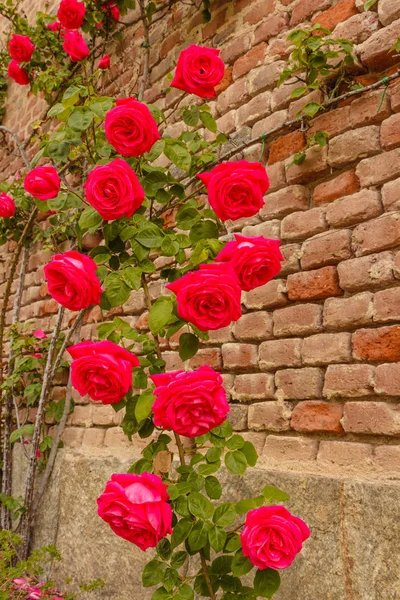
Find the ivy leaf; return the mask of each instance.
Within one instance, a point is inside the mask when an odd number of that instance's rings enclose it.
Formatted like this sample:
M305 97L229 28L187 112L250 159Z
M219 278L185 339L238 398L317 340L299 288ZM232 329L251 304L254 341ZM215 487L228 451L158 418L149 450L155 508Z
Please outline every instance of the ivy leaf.
M227 502L218 506L215 510L213 518L213 522L217 525L225 527L233 523L236 517L236 511L234 506L231 502Z
M237 450L233 452L228 452L225 456L225 464L227 468L232 474L237 475L241 475L245 472L247 467L247 463L246 459L244 455L241 451Z
M142 583L144 587L150 587L156 585L162 581L167 565L164 563L156 559L154 559L145 565L142 575Z
M378 0L368 0L365 2L364 9L366 11L367 11L371 8L376 4Z
M156 334L167 325L173 313L173 302L172 298L168 296L164 296L157 299L150 309L148 321L149 327L152 334Z
M180 358L184 361L189 359L193 357L197 352L199 348L199 339L194 334L190 333L184 333L180 336L179 343L179 354Z
M188 497L188 505L190 513L195 516L205 520L210 518L213 514L214 508L211 502L202 494L198 492L191 492Z
M314 102L308 102L303 108L303 110L304 114L310 117L314 117L319 111L319 110L323 108L320 103Z
M27 435L31 436L34 432L34 425L32 424L28 424L23 426L12 432L9 439L11 445L19 439Z
M257 595L264 598L271 598L280 587L280 577L279 572L273 569L268 568L264 570L257 570L253 583L254 589Z

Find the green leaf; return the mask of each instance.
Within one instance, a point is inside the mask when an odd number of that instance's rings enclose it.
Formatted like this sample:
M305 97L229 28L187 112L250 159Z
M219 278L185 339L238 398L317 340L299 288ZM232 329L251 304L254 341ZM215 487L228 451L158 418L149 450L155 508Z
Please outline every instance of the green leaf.
M244 445L245 441L242 436L238 434L234 434L232 437L227 440L227 446L229 450L241 449Z
M256 595L265 598L272 598L275 592L279 589L280 585L280 577L279 572L273 569L268 568L264 570L257 570L255 575L253 584Z
M189 236L192 242L197 242L203 239L208 239L213 238L217 239L219 235L218 227L213 221L205 220L195 224L191 229Z
M130 295L130 289L120 276L119 273L110 273L106 278L104 282L106 287L106 295L111 307L121 306L123 304L127 301Z
M79 226L83 231L94 228L99 228L103 220L101 216L95 209L91 207L87 207L81 214L78 222Z
M166 590L167 588L167 591L171 591L177 584L180 581L179 576L176 570L171 568L167 568L165 572L163 579L163 585Z
M194 127L197 125L199 119L200 113L200 112L197 106L192 106L192 107L184 110L183 113L182 117L185 124L189 126Z
M197 352L199 348L199 339L194 334L190 333L184 333L180 336L179 343L179 354L180 358L184 361L189 359L193 357Z
M151 462L144 458L137 460L130 468L129 467L128 473L141 474L144 472L148 472L152 470L152 462Z
M154 593L151 598L151 600L171 600L172 598L172 594L166 590L165 589L164 587L159 587Z
M173 554L171 560L171 566L176 569L180 568L185 563L187 556L187 552L185 551L178 551Z
M323 107L319 103L315 102L309 102L302 109L304 113L305 114L310 117L314 117Z
M79 94L80 90L78 87L74 86L70 86L64 93L62 100L62 103L64 107L69 107L74 105L79 99Z
M157 553L162 559L167 560L171 557L172 551L171 545L169 540L167 538L163 538L158 544L156 548Z
M238 514L244 514L251 510L255 508L257 508L257 504L255 500L256 499L250 498L252 499L243 499L237 502L236 505L236 510Z
M315 142L321 147L325 147L329 138L329 134L325 132L321 131L317 131L312 137Z
M55 141L51 142L47 145L47 154L56 162L64 162L68 157L70 149L70 143L65 140L59 142Z
M206 459L208 463L213 463L219 461L221 457L222 452L222 448L218 447L212 447L207 450L206 455Z
M303 96L308 90L309 89L305 86L300 87L296 88L292 91L292 92L290 96L293 99L299 98Z
M164 237L162 232L157 226L153 225L149 225L139 231L135 238L135 240L143 246L147 248L159 248L161 245Z
M365 2L364 9L366 11L367 11L371 8L376 4L378 0L368 0Z
M232 434L232 428L231 424L227 421L225 421L225 422L211 430L211 433L218 437L225 438L230 437Z
M172 298L168 296L164 296L157 299L150 309L148 321L149 327L152 334L156 334L167 325L173 313L173 303Z
M173 256L178 253L180 247L178 242L174 240L172 236L167 235L163 240L161 246L161 251L163 255L168 257Z
M141 286L141 278L142 272L140 268L131 266L128 266L120 272L123 279L131 289L139 290Z
M225 464L227 468L232 474L237 475L241 475L245 472L247 467L247 463L246 459L244 455L241 451L237 450L233 452L228 452L225 456Z
M211 115L210 113L206 112L201 112L200 115L200 119L205 127L207 129L213 133L216 133L217 129L217 124L215 120Z
M171 144L165 144L164 154L179 168L185 171L189 171L191 164L191 156L186 149L177 143Z
M34 425L32 424L27 424L10 433L10 439L9 437L10 444L12 444L21 438L28 435L30 436L33 435L34 431Z
M191 531L188 538L188 543L189 547L192 552L197 552L203 548L207 544L208 536L208 531L211 526L207 523L200 520L196 522Z
M148 390L141 394L138 399L135 409L135 416L138 422L140 422L147 418L151 413L152 406L154 402L155 398L153 394L150 390Z
M225 546L225 551L228 552L233 552L237 550L241 547L241 540L239 534L233 533L235 534L230 534L230 535L227 542Z
M150 152L144 154L145 159L149 162L152 162L156 160L162 153L164 149L165 145L165 141L162 139L155 142L155 143L152 147L150 151Z
M179 600L194 600L194 592L192 587L188 584L183 584L183 585L179 587L177 591L177 595L173 598L177 598Z
M68 126L75 131L81 132L86 130L91 124L93 120L94 114L90 111L86 111L75 109L71 114L68 119Z
M263 494L267 503L281 502L289 500L290 496L285 492L273 486L265 486L262 491L262 495Z
M250 561L247 557L244 557L240 549L233 558L231 568L232 566L232 571L233 575L239 577L245 575L250 572L253 567L252 563Z
M226 541L227 535L226 531L222 527L216 526L212 526L208 533L208 537L211 547L217 552L221 552L224 547Z
M205 480L205 488L206 492L210 498L214 499L218 499L221 497L222 493L222 488L220 483L216 477L212 476L208 476Z
M113 102L111 98L105 97L107 98L100 99L90 103L89 106L90 110L97 116L102 119L104 119L108 111L112 109L113 105Z
M221 461L219 459L218 461L208 464L203 464L199 465L198 469L198 473L204 476L208 476L218 471L221 465Z
M156 585L162 581L164 573L167 567L166 564L156 559L154 559L145 565L142 575L142 583L144 587L150 587Z
M171 542L172 548L175 548L181 544L189 535L191 531L194 524L191 518L183 518L176 524L173 530L171 538Z
M246 440L244 444L240 449L242 453L245 457L249 466L253 467L256 465L258 457L257 453L254 446L251 442L247 441Z
M300 153L296 153L293 158L293 163L296 165L300 165L305 162L306 157L306 153L304 152L298 152Z
M191 492L188 497L188 504L189 510L191 514L204 520L211 518L214 512L214 508L211 502L202 494L198 492Z
M229 525L233 523L236 517L236 511L234 506L231 502L227 502L218 506L215 510L213 518L213 522L217 525L224 527Z
M166 174L161 171L152 171L146 175L141 181L142 184L146 192L151 195L155 194L158 190L166 186L168 180Z

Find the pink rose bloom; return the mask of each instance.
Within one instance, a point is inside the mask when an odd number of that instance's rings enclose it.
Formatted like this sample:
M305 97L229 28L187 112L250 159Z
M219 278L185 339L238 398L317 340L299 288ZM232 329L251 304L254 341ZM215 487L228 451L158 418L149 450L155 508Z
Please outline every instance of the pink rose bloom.
M8 48L10 56L14 60L18 63L30 61L35 47L28 36L13 34L8 44Z
M44 329L38 329L33 332L33 336L37 338L38 339L46 339L47 337L47 336L43 330Z
M136 545L143 551L150 547L155 547L161 539L172 532L172 508L167 502L169 496L166 490L167 486L158 476L146 473L140 475L132 474L113 474L107 483L104 493L97 499L99 516L109 524L114 533Z
M4 193L0 192L0 218L6 218L14 216L16 211L16 206L14 201L11 197Z
M285 508L281 506L263 506L248 512L244 528L240 536L244 556L248 557L253 565L262 570L267 568L282 569L289 567L302 548L302 544L310 535L310 531L307 525L299 518L294 516Z
M106 54L99 60L98 67L100 69L105 70L110 68L110 58L108 54Z
M207 188L209 202L216 214L222 221L231 220L236 220L240 218L254 216L264 205L263 197L269 188L269 179L264 166L260 163L254 163L244 160L234 162L223 162L214 167L211 171L197 175Z
M109 220L119 219L124 216L130 218L143 202L145 193L133 169L123 160L118 158L105 165L100 165L96 167L89 173L88 178L84 186L86 193L86 198L90 205L94 207L104 219Z
M62 254L53 255L51 262L44 266L44 275L48 282L48 290L50 295L61 305L71 310L80 310L88 307L92 304L96 305L100 303L101 288L100 282L96 274L97 266L93 259L76 251L68 251Z
M53 32L60 31L62 27L61 23L57 20L47 25L47 28Z
M31 194L35 198L44 201L54 198L59 194L61 182L56 169L52 166L41 166L35 168L26 175L24 182L24 187L25 191Z
M42 354L38 353L32 353L31 356L38 359L42 358Z
M84 341L68 348L68 352L73 360L71 367L71 379L73 387L83 396L87 394L92 400L106 404L118 403L132 387L132 368L139 366L139 360L135 355L110 341L93 342L89 341Z
M9 77L14 80L17 84L22 85L26 85L30 83L29 77L25 69L21 68L15 60L11 60L8 66L7 72Z
M173 81L171 83L171 87L177 88L203 98L213 98L216 94L215 87L222 79L224 75L224 62L219 58L220 50L206 47L202 47L192 44L181 52L179 56Z
M112 3L109 4L110 13L112 17L115 21L118 21L120 18L120 10L116 4Z
M28 582L23 578L21 577L22 578L17 578L13 579L13 584L18 588L23 590L27 590L30 587ZM25 442L23 443L29 443L27 442L23 441Z
M82 35L77 31L67 31L64 37L63 49L70 57L72 62L77 62L87 57L89 53L89 49Z
M86 9L84 2L79 2L76 0L62 0L58 9L57 16L62 26L70 30L74 30L80 28L82 25L84 20Z
M245 237L235 233L235 240L228 243L217 256L215 260L221 262L229 262L233 268L237 276L242 290L249 291L265 284L278 275L281 269L281 262L284 258L280 250L280 240L268 239L261 236L257 237Z
M28 591L27 600L40 600L41 596L41 592L39 588L35 587L30 587Z
M193 372L178 371L154 375L150 377L156 386L154 392L156 399L152 408L154 415L154 424L165 429L169 429L181 435L191 438L205 434L225 421L226 417L230 410L225 391L222 385L222 377L209 366L203 366Z
M39 448L36 452L36 458L40 459L42 457L40 449Z
M179 316L192 323L202 331L214 330L222 328L239 319L241 315L241 292L236 275L229 264L221 263L200 265L200 270L188 273L180 279L165 286L176 294Z
M147 106L133 98L117 99L116 106L107 113L105 121L105 131L107 140L116 150L116 151L124 156L139 156L150 151L155 142L160 138L156 122Z

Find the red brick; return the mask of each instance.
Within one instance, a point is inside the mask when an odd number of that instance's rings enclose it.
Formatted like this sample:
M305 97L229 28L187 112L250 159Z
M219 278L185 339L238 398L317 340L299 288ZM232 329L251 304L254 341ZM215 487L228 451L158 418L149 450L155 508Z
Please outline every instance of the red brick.
M276 397L281 400L296 400L320 398L322 396L322 392L324 377L323 370L318 368L305 368L301 369L287 369L275 372L275 381L277 388Z
M381 29L374 34L357 48L357 52L363 64L373 71L379 72L399 61L395 50L390 51L395 44L397 40L399 33L400 20L396 20L387 27Z
M373 155L380 151L380 142L379 137L380 131L378 126L374 126L363 127L353 131L349 131L341 135L329 140L328 160L328 164L334 167L338 168L360 159Z
M383 121L381 128L381 137L380 137L382 148L386 149L386 150L395 148L400 145L400 114L396 114Z
M354 231L352 237L352 242L356 256L360 256L382 250L388 249L400 245L400 214L396 213L389 213L367 223L358 226Z
M207 365L216 370L222 370L222 363L221 350L218 348L202 348L198 350L195 356L190 359L189 363L190 369L195 369L203 365Z
M372 324L373 312L373 294L369 292L364 292L348 298L330 298L325 301L324 306L324 318L323 322L325 328L337 330L346 329L352 329L363 325Z
M350 108L347 106L340 108L336 108L328 112L323 113L310 121L310 127L307 132L308 137L318 131L323 131L329 134L330 139L331 138L351 129L350 118Z
M317 462L324 466L329 464L329 467L336 466L340 468L340 473L342 473L344 468L349 468L353 470L356 468L364 472L372 462L372 446L369 444L364 444L352 442L322 441L319 450L317 458Z
M343 428L340 421L343 414L343 407L339 404L333 404L321 401L305 401L298 404L292 412L291 427L298 432L317 432L343 433Z
M390 284L394 281L394 277L393 268L394 270L393 256L391 252L383 252L378 254L367 256L362 258L350 259L339 264L338 269L340 285L345 291L352 292L381 288L388 284Z
M398 148L373 157L362 160L357 166L356 173L360 180L362 187L368 187L383 184L398 177L400 158L400 149Z
M270 102L271 104L271 92L268 91L258 95L244 105L240 106L237 112L239 126L246 125L253 125L257 121L265 117L271 113Z
M254 374L244 374L235 376L234 386L232 392L232 396L233 400L246 401L273 399L275 391L274 378L273 374L261 373Z
M323 266L336 264L352 256L351 243L351 230L341 230L332 232L324 232L304 242L302 249L301 267L305 270Z
M397 405L381 402L368 402L358 402L356 403L350 402L345 405L344 411L343 426L345 431L351 433L358 433L382 435L400 435L399 407Z
M289 109L289 119L295 119L299 117L303 113L303 109L305 105L311 102L316 102L320 104L323 102L323 98L321 90L315 90L310 93L304 96L297 100L291 102ZM299 85L297 82L297 88Z
M333 296L337 296L343 294L343 292L339 285L339 280L336 267L328 266L316 270L289 275L287 280L288 294L289 300L318 300Z
M344 397L349 398L353 398L367 396L373 394L374 378L374 366L364 364L354 365L337 364L328 366L326 373L323 393L328 399Z
M297 131L290 133L271 143L268 161L268 164L272 164L281 161L298 152L302 151L305 147L305 137L303 132Z
M245 55L238 58L235 62L233 68L233 78L234 80L239 78L243 75L247 73L252 69L263 64L267 46L264 42L250 49Z
M226 343L222 345L222 355L224 368L235 370L237 369L242 370L248 370L258 366L258 357L257 346L249 344Z
M296 25L307 19L309 17L315 12L326 9L331 5L331 0L297 0L294 5L292 10L292 14L290 24L292 26Z
M375 379L375 393L391 396L400 396L400 363L396 363L394 364L384 364L376 366Z
M235 0L234 5L234 12L235 14L244 10L249 6L252 4L253 0Z
M221 49L220 58L227 64L232 64L250 48L250 40L248 34L239 37L230 42Z
M382 361L400 361L400 326L389 326L376 329L361 329L354 333L352 338L353 348L353 354L355 358L359 360Z
M264 430L276 432L283 431L290 429L290 417L291 411L284 403L278 402L264 402L262 403L256 403L249 406L248 421L248 425L251 430L260 431Z
M374 322L380 323L400 321L400 288L387 289L376 293L374 297Z
M305 304L303 305L291 306L284 308L275 310L273 314L274 328L274 335L278 337L282 336L301 335L306 335L319 332L322 328L322 307L314 304Z
M265 465L277 466L281 467L285 464L298 466L299 463L308 463L315 460L318 448L318 442L304 437L296 437L268 435L265 443L263 452L261 456L261 462Z
M226 21L226 15L227 11L228 10L224 9L219 13L208 23L203 27L202 32L202 40L204 41L212 37L222 26Z
M216 94L218 95L227 89L232 84L233 80L233 69L230 65L230 67L225 68L224 74L222 79L216 87L215 86Z
M288 301L287 296L286 281L282 279L275 279L262 286L259 287L244 294L244 303L247 309L261 309L286 305Z
M319 177L322 177L330 171L327 162L327 148L325 147L321 148L318 144L309 148L306 152L306 157L303 163L299 165L290 164L293 159L288 158L286 162L287 170L287 180L289 184L303 183L307 183Z
M389 95L385 95L385 97L381 107L379 108L382 101L382 90L378 90L369 93L353 101L350 108L350 123L353 128L368 125L379 124L390 116L391 112Z
M302 364L315 366L328 364L338 362L352 362L351 349L351 333L342 333L328 334L319 334L308 337L304 339L302 347Z
M272 336L272 315L267 312L253 312L242 315L240 318L233 326L233 333L235 338L242 341L266 339Z
M308 209L310 204L309 197L309 192L306 187L297 185L299 186L289 186L277 192L269 194L265 197L265 203L259 214L264 221L272 218L281 218L293 212Z
M356 224L369 219L379 216L383 211L379 192L372 190L363 190L355 194L338 199L327 207L326 212L326 218L329 224L333 227L343 227Z
M302 340L297 338L291 338L293 339L275 340L264 342L260 345L259 352L259 363L260 369L267 370L272 370L283 367L296 367L301 366L301 350Z
M181 39L179 31L175 31L165 39L160 48L160 57L163 58L179 43Z
M391 102L391 107L393 111L398 112L400 111L400 85L397 84L392 87L389 93Z
M318 24L327 29L332 31L336 26L338 24L345 21L354 15L358 15L358 11L355 4L355 0L340 0L336 5L321 13L317 16L313 18L312 23L313 25Z
M322 183L316 186L313 193L314 201L317 207L322 204L330 203L339 198L353 194L360 190L360 182L354 171L350 170L343 173L333 179Z
M382 200L384 207L385 211L400 210L400 178L399 178L384 185L382 189Z
M290 214L283 219L281 225L281 231L282 239L294 240L297 239L303 239L322 232L326 229L325 208L314 208L310 210L302 212L295 212Z
M287 13L280 12L276 15L269 16L267 20L258 27L255 32L254 43L257 44L263 41L269 41L271 38L276 36L287 29L289 20Z
M256 24L261 21L266 17L270 15L274 12L275 8L275 0L263 0L263 2L259 2L258 4L254 5L244 18L244 22L246 22L252 25Z

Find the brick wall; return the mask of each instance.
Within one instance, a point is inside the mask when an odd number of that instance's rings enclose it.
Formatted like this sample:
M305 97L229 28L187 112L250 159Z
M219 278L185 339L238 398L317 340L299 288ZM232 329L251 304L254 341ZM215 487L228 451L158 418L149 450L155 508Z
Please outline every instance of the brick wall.
M285 131L266 146L264 157L272 184L261 212L254 218L233 224L229 230L281 239L285 260L281 274L265 286L243 295L243 317L230 327L215 332L189 364L192 368L206 362L223 373L231 404L231 423L257 445L264 468L375 478L397 477L400 467L400 86L390 85L381 107L381 89L344 103L313 120L307 133ZM275 87L289 51L286 36L291 29L317 22L354 41L360 61L359 80L368 84L395 70L399 56L390 50L400 33L399 0L379 0L375 10L364 13L362 0L236 0L232 2L214 1L212 22L201 25L201 13L178 3L167 18L151 29L151 75L145 98L168 111L182 93L175 89L165 97L166 76L173 68L180 50L190 43L202 43L220 48L227 70L216 100L210 103L220 130L239 141L250 139L293 117L306 100L289 101L293 86ZM93 405L88 399L74 396L77 404L64 436L66 447L104 447L110 454L132 446L119 428L121 413L115 414L111 407ZM21 314L22 320L33 319L34 325L50 333L58 306L48 295L42 269L51 253L32 247ZM126 29L124 42L115 47L113 66L102 82L107 94L126 95L136 91L143 32L139 22ZM29 135L29 123L39 116L44 107L39 99L25 96L24 89L11 85L5 124ZM133 292L127 304L111 313L123 315L141 330L147 328L143 294ZM302 166L290 166L293 154L305 146L306 137L319 129L330 133L328 147L309 150ZM13 146L0 149L0 180L12 178L23 166ZM86 318L82 331L82 339L95 339L101 311L96 306ZM175 340L163 347L168 369L182 367ZM3 289L13 247L3 246L0 258L0 297ZM245 150L242 156L250 161L259 159L262 146L257 143ZM151 292L154 298L161 292L160 282L153 281ZM66 389L61 385L54 389L55 398L61 398ZM178 133L186 127L178 122L167 129Z

